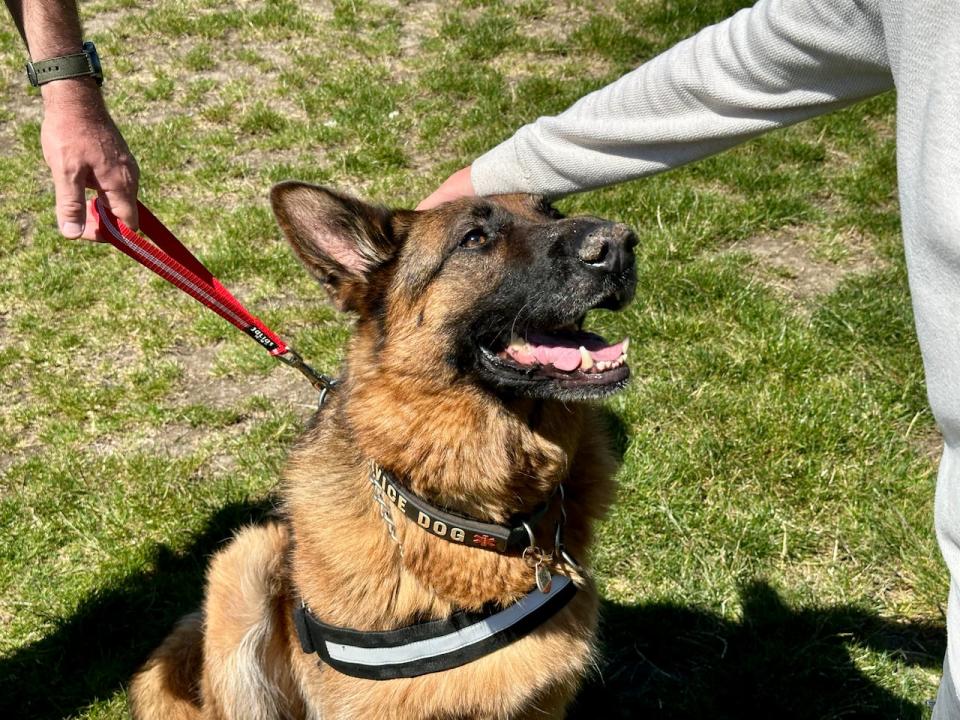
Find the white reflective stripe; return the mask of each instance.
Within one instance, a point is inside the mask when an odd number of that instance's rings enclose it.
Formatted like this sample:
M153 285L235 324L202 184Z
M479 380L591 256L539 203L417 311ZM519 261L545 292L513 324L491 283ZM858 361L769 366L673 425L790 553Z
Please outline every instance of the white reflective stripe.
M148 264L161 268L208 301L228 316L234 324L246 327L251 324L245 319L239 316L230 308L226 306L213 296L168 265L162 263L136 245L127 240L110 221L100 205L100 218L105 224L109 232L118 240L144 260ZM101 200L97 199L98 205Z
M324 641L331 658L342 662L367 666L391 665L419 661L464 649L509 628L540 608L546 601L566 587L571 581L569 577L553 575L551 593L545 594L536 589L513 605L481 621L443 636L414 642L391 648L365 648Z

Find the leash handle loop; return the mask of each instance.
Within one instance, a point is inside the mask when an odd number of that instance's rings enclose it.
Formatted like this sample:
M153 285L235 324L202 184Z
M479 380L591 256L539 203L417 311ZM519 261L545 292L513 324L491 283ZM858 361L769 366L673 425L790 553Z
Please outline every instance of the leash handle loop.
M129 228L106 207L101 198L97 197L90 202L90 214L98 224L98 234L119 250L197 300L254 339L274 357L289 351L287 345L258 318L251 314L187 248L141 203L137 202L142 235Z
M251 337L277 359L301 372L321 394L320 401L321 406L327 394L335 385L336 381L312 368L261 320L249 312L155 215L138 200L137 204L141 227L140 234L129 228L113 214L99 196L89 202L90 214L97 226L97 235L137 262L191 296Z

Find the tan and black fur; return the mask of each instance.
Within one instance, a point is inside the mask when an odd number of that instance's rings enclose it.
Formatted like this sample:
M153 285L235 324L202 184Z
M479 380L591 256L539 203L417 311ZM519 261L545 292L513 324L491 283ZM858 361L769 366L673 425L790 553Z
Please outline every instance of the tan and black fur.
M327 624L382 631L496 603L506 606L532 590L533 573L523 560L449 543L426 533L393 508L398 544L391 538L372 495L367 466L372 458L425 500L459 514L499 524L542 503L563 481L568 517L566 544L576 558L588 559L592 528L610 503L615 460L596 408L578 401L614 390L509 376L481 360L479 345L493 345L526 326L559 324L580 318L592 306L620 307L633 293L633 260L607 273L582 268L584 247L601 231L623 236L626 229L591 219L561 219L548 205L528 196L459 201L422 214L376 208L321 188L287 182L274 189L272 197L277 220L299 257L329 292L337 306L358 316L340 385L291 453L282 486L284 520L242 530L210 563L203 609L183 619L132 680L130 699L134 718L267 720L276 718L472 720L561 718L592 661L598 599L589 577L562 563L553 569L574 578L580 590L564 609L530 635L497 652L459 668L409 679L374 681L344 676L301 650L290 617L298 596ZM549 550L558 509L555 504L538 529L538 543Z

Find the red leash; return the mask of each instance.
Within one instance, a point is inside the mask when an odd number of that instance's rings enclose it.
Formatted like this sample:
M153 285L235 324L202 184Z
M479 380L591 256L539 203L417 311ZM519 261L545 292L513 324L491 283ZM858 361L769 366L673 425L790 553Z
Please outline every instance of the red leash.
M99 236L136 261L202 303L255 340L273 356L303 373L321 394L321 403L336 381L312 369L300 356L258 318L251 314L187 248L141 202L137 202L142 236L128 227L113 214L98 196L89 203L90 214L97 224Z

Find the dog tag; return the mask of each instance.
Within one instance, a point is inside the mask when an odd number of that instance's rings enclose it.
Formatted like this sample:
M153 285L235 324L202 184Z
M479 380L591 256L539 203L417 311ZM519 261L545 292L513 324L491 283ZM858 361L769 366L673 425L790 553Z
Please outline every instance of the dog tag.
M552 576L548 569L541 563L538 563L535 569L535 576L538 589L544 594L548 594L552 587Z

